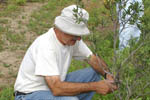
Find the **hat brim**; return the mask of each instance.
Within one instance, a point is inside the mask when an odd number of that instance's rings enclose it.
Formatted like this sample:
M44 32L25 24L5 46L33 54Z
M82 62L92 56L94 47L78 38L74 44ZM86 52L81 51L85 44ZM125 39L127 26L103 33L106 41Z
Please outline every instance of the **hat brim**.
M77 23L71 22L60 16L58 16L55 18L55 22L54 23L57 28L59 28L59 29L67 34L79 36L85 35L89 35L90 33L90 32L86 25L82 23L83 24L79 24Z

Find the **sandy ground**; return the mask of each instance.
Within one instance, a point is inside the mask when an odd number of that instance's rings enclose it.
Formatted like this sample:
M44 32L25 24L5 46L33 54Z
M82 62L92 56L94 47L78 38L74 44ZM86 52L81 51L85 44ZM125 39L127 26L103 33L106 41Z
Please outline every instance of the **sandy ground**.
M6 49L1 52L0 53L0 87L2 87L6 85L13 85L15 81L20 64L25 53L25 50L17 49L18 50L13 50L13 51L9 49L6 48ZM34 33L30 33L28 32L28 28L26 26L30 18L31 14L35 11L36 11L41 8L44 4L45 3L28 3L24 6L22 6L23 10L17 17L17 18L13 19L15 18L12 18L8 17L10 18L5 17L4 19L7 19L9 23L10 29L10 30L15 32L16 33L20 33L24 31L26 31L25 36L25 41L24 45L19 45L23 47L25 46L30 42L34 40L36 38L36 34ZM21 21L22 24L21 28L18 28L19 24L18 25L18 21ZM6 46L12 45L8 42L9 44ZM25 16L25 18L24 19L21 17ZM7 40L4 42L7 43ZM16 44L12 44L14 45Z

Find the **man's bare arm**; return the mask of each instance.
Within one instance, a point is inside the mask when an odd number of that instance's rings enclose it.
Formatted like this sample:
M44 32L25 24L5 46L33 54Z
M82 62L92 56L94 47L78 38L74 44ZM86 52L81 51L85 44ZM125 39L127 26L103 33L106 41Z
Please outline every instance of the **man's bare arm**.
M107 65L104 60L97 56L93 54L93 56L92 54L88 60L88 62L93 68L93 69L99 73L104 76L105 73L108 72L109 72L109 70L107 66Z
M98 93L106 95L105 94L112 92L112 87L115 90L117 87L113 85L108 81L107 80L96 82L84 83L80 83L66 82L62 82L59 77L60 76L46 76L45 79L48 86L52 92L54 96L71 96L86 92L95 91Z

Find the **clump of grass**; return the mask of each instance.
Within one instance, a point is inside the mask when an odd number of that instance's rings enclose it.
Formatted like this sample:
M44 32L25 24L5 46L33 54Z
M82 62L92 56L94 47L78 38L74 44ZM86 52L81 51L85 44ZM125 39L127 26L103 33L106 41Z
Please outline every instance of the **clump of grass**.
M6 11L14 11L18 8L15 4L11 4L7 6Z
M0 51L4 50L3 49L3 44L2 37L4 30L5 32L5 27L4 29L1 25L0 28Z
M20 10L21 10L19 6L16 5L18 4L12 3L8 3L8 5L3 6L3 10L0 11L0 17L11 17L15 18L17 15L17 13L18 15Z
M20 34L18 33L16 34L11 32L7 32L9 33L6 33L7 39L9 42L16 43L20 43L24 42L24 34Z
M25 19L27 17L23 16L22 15L22 19Z
M4 50L3 49L3 47L0 43L0 51Z
M43 2L47 0L45 0L27 0L27 2Z
M3 32L7 31L5 30L7 29L2 26L0 26L0 35L4 34L3 33Z
M4 50L3 49L3 43L0 35L0 51Z
M0 91L0 100L14 100L13 91L13 86L5 87L7 86L1 86L0 89L1 87L2 91Z
M14 76L14 72L13 68L9 67L8 70L9 70L8 73L10 76Z
M0 70L0 77L1 79L4 75Z
M0 24L8 24L8 19L0 19Z
M26 4L26 0L16 0L16 3L21 6Z
M3 63L3 65L6 69L7 68L11 66L11 64Z

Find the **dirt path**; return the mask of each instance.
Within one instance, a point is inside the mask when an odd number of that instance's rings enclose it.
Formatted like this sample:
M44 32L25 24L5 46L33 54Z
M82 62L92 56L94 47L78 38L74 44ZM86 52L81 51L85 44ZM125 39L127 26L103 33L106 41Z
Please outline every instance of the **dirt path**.
M39 10L42 6L46 4L47 3L27 3L24 7L23 5L23 10L19 15L17 18L13 19L11 19L11 25L10 23L11 30L16 32L17 33L21 33L25 32L26 34L25 33L26 41L31 40L33 40L32 36L33 37L35 37L35 34L31 33L28 32L27 24L28 24L31 14L35 11Z
M0 87L4 85L9 85L14 83L18 70L20 64L23 57L25 53L25 50L20 50L22 49L13 51L11 50L7 49L1 52L0 53ZM20 33L25 32L25 42L28 42L32 40L36 37L36 34L30 33L29 34L28 29L26 25L28 24L30 17L33 12L38 10L44 5L46 4L44 3L27 3L26 5L21 7L22 9L23 7L23 11L21 12L20 13L15 19L13 18L11 18L7 17L3 19L7 19L9 22L9 27L10 25L9 29L14 32L16 33ZM21 25L21 28L18 26Z

